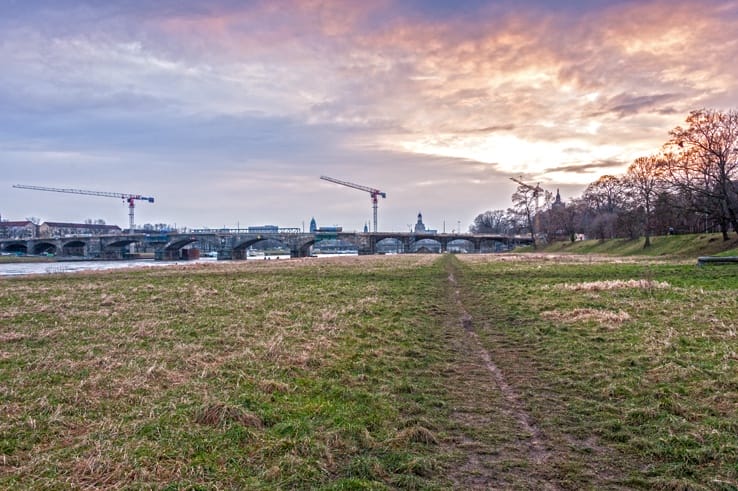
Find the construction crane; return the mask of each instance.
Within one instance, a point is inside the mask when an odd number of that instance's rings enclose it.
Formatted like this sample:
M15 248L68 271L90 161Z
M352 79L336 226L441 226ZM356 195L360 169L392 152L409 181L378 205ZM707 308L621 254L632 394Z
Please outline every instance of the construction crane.
M11 187L15 188L57 192L85 195L119 198L128 203L129 211L129 232L134 233L134 214L135 200L142 200L154 203L154 197L147 197L135 194L81 190L79 189L59 188L25 185L14 185Z
M540 186L539 182L535 187L528 184L518 179L511 177L510 179L525 188L533 192L533 196L535 197L536 201L536 206L538 206L538 196L544 190Z
M363 191L368 192L371 198L373 207L373 231L377 233L378 199L378 195L386 199L386 193L376 189L333 178L326 176L321 176L320 179Z

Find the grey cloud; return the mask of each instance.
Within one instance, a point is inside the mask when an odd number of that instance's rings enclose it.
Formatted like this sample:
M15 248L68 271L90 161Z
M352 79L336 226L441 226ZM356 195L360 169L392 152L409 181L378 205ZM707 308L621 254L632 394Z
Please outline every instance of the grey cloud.
M661 110L659 106L679 98L679 94L673 94L669 93L640 96L621 93L611 98L604 103L604 111L617 113L621 117L634 115L645 111L654 109Z
M602 160L584 164L579 164L565 165L547 168L544 172L563 172L577 174L584 174L602 170L617 168L621 168L624 164L623 162L615 160Z
M486 127L479 128L465 129L456 130L456 133L465 133L470 134L481 133L481 134L502 132L515 130L516 126L513 124L505 124L503 125L494 125Z

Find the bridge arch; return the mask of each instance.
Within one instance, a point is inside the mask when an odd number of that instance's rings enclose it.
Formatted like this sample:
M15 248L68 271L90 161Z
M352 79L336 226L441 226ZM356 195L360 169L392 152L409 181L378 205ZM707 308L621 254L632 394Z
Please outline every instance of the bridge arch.
M242 260L247 258L247 252L250 247L261 242L268 241L281 244L290 250L290 257L305 257L310 255L311 247L315 244L316 240L314 236L307 238L301 238L282 234L277 235L267 235L269 236L259 235L254 237L250 237L245 240L241 240L234 244L230 251L230 259Z
M182 259L195 259L195 256L199 257L199 250L197 250L197 254L188 255L183 258L183 249L187 246L197 241L197 237L191 236L186 237L179 237L169 242L163 247L155 251L155 259L158 260L170 261Z
M290 246L286 242L275 237L256 236L236 243L232 248L232 258L238 260L248 259L248 249L256 244L267 241L272 241L277 242L286 246Z
M456 253L471 253L476 252L476 246L473 240L463 238L457 238L447 241L445 248L447 252Z
M85 256L85 250L87 246L86 242L79 240L73 240L67 242L62 245L62 255L67 256Z
M131 244L138 243L138 238L126 238L120 237L105 242L101 250L101 256L106 259L123 259L129 252L128 248Z
M57 254L57 247L54 243L48 242L43 241L43 242L36 243L33 247L33 255L52 254Z
M380 253L402 253L406 252L406 245L404 241L397 237L387 237L380 239L376 242L375 247L376 251Z
M411 252L416 253L441 253L444 249L444 244L441 240L434 238L429 238L425 237L427 238L422 238L416 241L412 245Z
M28 253L28 247L25 242L14 242L16 243L5 244L2 250L4 252L12 253L17 254L24 254L24 255Z

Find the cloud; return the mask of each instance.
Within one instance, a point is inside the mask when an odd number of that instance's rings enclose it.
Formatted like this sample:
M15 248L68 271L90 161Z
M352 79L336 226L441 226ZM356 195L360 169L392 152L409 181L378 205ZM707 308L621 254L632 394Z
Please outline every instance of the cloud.
M293 198L322 212L331 212L336 193L313 179L324 174L394 190L381 208L398 217L422 206L432 215L442 216L444 207L473 215L487 207L505 208L509 198L507 176L524 173L539 181L574 189L601 172L616 173L637 156L653 153L692 108L702 107L735 108L738 71L729 61L738 58L738 8L734 2L684 0L676 1L461 2L384 0L373 2L346 2L337 0L108 2L70 1L36 1L32 7L9 1L0 6L0 94L0 153L7 179L45 177L34 169L44 165L47 178L68 185L150 185L166 197L157 207L172 217L179 214L166 203L178 203L181 224L189 215L204 223L224 212L236 217L241 206L263 210L265 220L288 221ZM363 216L367 204L361 195L339 200L349 211L328 220L348 222L351 211ZM203 202L193 202L183 190L200 186ZM205 200L217 200L219 207L208 211Z
M545 172L558 173L565 173L586 174L591 175L593 171L596 172L603 172L607 173L609 170L622 168L626 163L616 160L611 160L607 161L600 161L583 164L564 165L547 168Z
M679 100L679 94L660 94L640 96L622 93L617 95L602 103L604 109L598 114L609 113L614 113L621 117L633 116L645 112L650 112L655 111L660 114L674 114L675 110L666 104Z

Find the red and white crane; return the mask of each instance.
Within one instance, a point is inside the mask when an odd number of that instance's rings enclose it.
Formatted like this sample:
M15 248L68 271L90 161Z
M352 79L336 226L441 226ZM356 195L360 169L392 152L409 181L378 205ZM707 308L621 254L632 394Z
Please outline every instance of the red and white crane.
M325 176L321 176L320 179L363 191L368 192L371 198L373 207L373 232L377 233L378 211L378 197L386 198L386 193L374 188L369 187Z
M13 185L13 188L27 189L45 191L86 195L118 198L128 203L129 211L129 232L134 233L134 216L135 200L143 200L154 204L154 198L135 194L120 193L114 192L93 191L65 188L57 188L26 185Z

